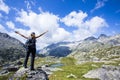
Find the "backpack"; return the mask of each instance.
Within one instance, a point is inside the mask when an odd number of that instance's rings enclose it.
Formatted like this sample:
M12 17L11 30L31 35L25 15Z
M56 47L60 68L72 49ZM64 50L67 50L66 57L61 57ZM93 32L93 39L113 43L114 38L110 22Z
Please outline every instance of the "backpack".
M29 40L28 38L25 44L26 48L35 48L37 46L35 44L36 40L31 38Z

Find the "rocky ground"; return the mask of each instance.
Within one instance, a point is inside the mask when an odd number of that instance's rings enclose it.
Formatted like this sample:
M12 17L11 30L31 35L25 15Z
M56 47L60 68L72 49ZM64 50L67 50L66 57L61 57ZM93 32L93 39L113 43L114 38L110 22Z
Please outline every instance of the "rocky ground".
M7 76L11 73L14 73L10 76L9 76L7 80L22 80L20 79L25 80L49 80L48 77L49 73L48 75L45 71L43 71L41 67L37 67L36 69L32 71L28 68L25 68L21 67L22 62L19 62L20 65L16 64L18 65L14 64L9 64L5 65L1 68L0 75L1 76Z
M48 66L50 65L45 64L41 66L36 67L35 70L32 71L28 68L26 68L22 67L22 62L21 61L17 61L17 63L12 63L14 64L10 63L12 64L7 64L2 66L0 72L0 80L4 79L5 80L49 80L48 76L49 78L49 74L50 75L55 71L62 70L60 68L52 67ZM7 78L6 79L4 78L6 75Z
M6 79L3 77L4 78L0 78L0 80L27 80L52 80L57 79L55 80L59 79L55 77L60 75L63 76L61 73L58 75L55 74L54 72L61 72L63 73L67 71L69 72L71 72L64 77L67 78L62 80L70 80L68 79L75 80L80 79L87 80L87 79L89 80L88 78L92 78L90 80L96 80L96 79L99 80L120 80L120 65L118 60L117 62L115 61L114 63L109 61L110 62L102 62L102 65L101 62L96 62L92 63L94 62L89 63L89 62L87 63L85 62L81 64L75 66L74 64L74 67L69 67L73 65L66 66L68 65L64 66L67 68L50 67L49 65L45 64L41 66L36 67L34 71L30 71L30 69L28 68L23 68L22 66L22 62L18 61L16 62L18 63L11 64L7 64L2 67L0 72L0 76L7 76L9 77ZM80 68L76 71L81 71L80 74L83 72L81 70L87 69L89 70L85 73L81 75L78 75L76 74L77 72L74 73L74 70L75 72L77 68ZM116 64L114 65L110 65L111 63ZM100 64L101 64L101 67L97 66ZM67 63L70 61L66 60L64 60L68 62ZM82 76L85 78L80 77L78 76ZM56 76L54 76L53 78L53 75L56 75ZM12 74L12 75L9 74L13 73ZM71 69L70 71L68 70ZM60 80L62 79L61 77ZM73 68L73 72L72 70ZM84 64L85 63L87 64ZM52 75L52 78L51 76Z
M25 80L49 80L48 77L48 76L45 71L44 71L40 68L38 68L33 71L31 71L27 68L28 69L22 68L20 68L14 75L9 78L9 80L15 80L13 79L21 80L21 78Z
M83 76L86 78L97 78L101 80L120 80L120 65L118 68L118 66L104 65L103 64L102 68L100 68L93 70L89 71L88 73Z

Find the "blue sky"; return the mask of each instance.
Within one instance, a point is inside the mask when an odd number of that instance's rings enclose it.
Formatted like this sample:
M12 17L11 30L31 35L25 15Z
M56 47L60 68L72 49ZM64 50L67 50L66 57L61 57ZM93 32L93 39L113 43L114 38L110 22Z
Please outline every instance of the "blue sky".
M21 40L22 42L26 41L24 39L12 32L16 30L26 35L29 35L32 31L36 32L37 35L47 30L49 30L49 32L38 40L39 48L42 44L42 46L55 42L64 41L76 41L81 40L89 36L97 36L104 33L105 34L110 35L119 34L120 32L120 0L0 0L0 32L4 32L9 34L14 37Z

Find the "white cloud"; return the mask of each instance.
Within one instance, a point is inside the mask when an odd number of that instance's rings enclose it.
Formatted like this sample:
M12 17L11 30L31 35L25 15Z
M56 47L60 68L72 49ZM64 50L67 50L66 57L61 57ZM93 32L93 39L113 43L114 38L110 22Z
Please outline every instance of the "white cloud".
M61 21L68 26L75 27L79 28L78 29L73 31L71 35L70 40L74 40L72 41L76 40L80 40L85 38L89 36L91 36L98 32L100 28L101 29L103 27L108 27L108 25L104 19L100 17L97 16L93 17L90 19L88 20L84 18L87 18L87 14L82 12L83 11L79 11L78 13L74 11L64 17Z
M78 27L83 26L80 24L82 24L84 20L88 15L87 14L82 12L83 11L79 11L78 13L75 11L72 12L63 18L61 21L65 23L65 25L70 26Z
M7 32L5 28L0 24L0 32L6 33Z
M37 43L39 47L39 48L43 47L42 45L41 47L41 42L42 44L43 45L44 44L56 42L62 41L67 39L68 36L69 38L69 32L68 32L63 28L59 27L59 18L58 16L48 12L43 12L40 14L36 14L36 13L31 11L27 13L26 11L22 10L19 14L20 16L16 18L16 21L20 22L26 26L29 26L30 30L26 30L26 32L34 32L32 31L36 32L36 36L37 35L47 30L49 30L49 32L45 35L43 36L39 39L38 39Z
M105 2L109 1L107 0L97 0L97 2L95 6L91 11L92 12L93 12L98 9L104 6L105 6Z
M13 30L15 29L15 26L13 22L11 21L7 21L6 24L8 27L9 28Z
M3 11L8 14L10 9L3 1L4 0L0 0L0 10Z
M28 10L31 10L31 7L30 2L25 0L26 1L24 1Z
M11 32L7 32L10 36L14 37L24 43L26 42L26 39L17 34L13 31L9 31ZM24 30L20 28L19 29L17 28L14 30L21 32L19 33L26 35L24 36L29 36L29 32L26 30Z
M39 32L44 32L42 31L51 30L49 31L54 32L54 30L56 30L58 28L59 24L58 25L59 18L56 16L52 14L47 12L39 14L37 14L33 12L31 12L27 13L27 12L22 10L20 13L20 16L16 18L16 20L22 23L26 26L29 26L31 30Z
M52 40L55 42L63 41L67 39L68 36L69 38L70 34L70 33L66 31L62 28L58 28L55 33L55 35L54 33L51 39Z
M11 21L6 22L6 23L10 29L19 31L21 33L27 36L29 36L31 32L35 32L37 36L38 35L42 33L47 30L49 30L49 32L43 36L38 39L37 40L37 48L39 49L44 47L48 44L49 44L61 41L77 41L93 35L97 33L99 30L100 29L104 27L107 27L108 25L104 19L100 17L96 16L91 18L92 19L86 19L88 18L88 14L81 11L78 12L74 11L62 18L58 17L58 16L48 12L43 12L39 14L36 13L32 11L27 12L27 11L22 10L19 12L19 16L16 17L16 21L21 23L26 26L29 27L29 30L23 29L22 27L20 28L16 28L14 23ZM60 22L62 22L67 26L65 27L69 26L69 28L73 27L77 27L77 30L74 30L71 32L66 31L64 28L60 27ZM20 36L11 31L12 32L6 32L8 33L12 36L18 39L23 42L27 41L26 40ZM5 28L4 27L0 25L0 30L3 30L4 32Z
M39 7L38 9L42 14L44 12L42 8L43 7Z
M96 16L91 19L85 22L85 26L89 28L87 29L92 33L96 33L99 29L100 28L104 27L108 27L108 25L103 18Z
M24 3L25 3L28 10L31 10L32 6L36 5L35 4L35 0L34 2L29 0L25 0Z
M0 24L0 32L9 34L10 36L14 37L19 40L23 42L25 42L25 39L18 35L13 31L7 31L5 27ZM22 29L16 29L22 32L23 33L24 31L24 34L27 32Z

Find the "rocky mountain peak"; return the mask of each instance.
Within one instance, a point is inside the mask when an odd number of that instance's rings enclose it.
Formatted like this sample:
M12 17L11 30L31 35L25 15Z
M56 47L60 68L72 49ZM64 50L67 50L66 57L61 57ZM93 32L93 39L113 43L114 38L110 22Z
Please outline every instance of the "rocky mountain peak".
M7 34L5 33L1 33L0 31L0 36L3 37L8 38L11 37Z
M98 39L92 36L90 37L89 37L83 40L85 40L86 41L90 41Z
M109 37L105 34L100 34L100 37L99 35L98 39L103 38Z

